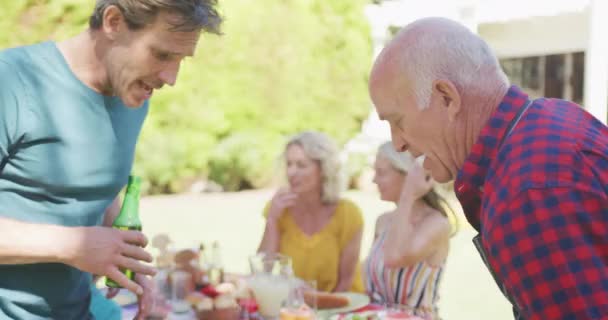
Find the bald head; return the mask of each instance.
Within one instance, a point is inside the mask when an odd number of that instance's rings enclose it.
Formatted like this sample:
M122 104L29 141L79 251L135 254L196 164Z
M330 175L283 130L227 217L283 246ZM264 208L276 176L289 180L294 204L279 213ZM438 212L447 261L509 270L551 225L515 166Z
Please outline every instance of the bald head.
M503 87L508 86L506 77L500 68L497 58L483 40L464 26L454 21L443 18L424 18L416 21L404 27L384 49L378 57L372 71L370 78L370 90L373 91L375 87L403 86L407 82L407 88L413 91L420 108L427 108L432 91L433 81L440 79L450 81L463 96L470 95L482 95L486 92L495 91L490 87L495 86Z

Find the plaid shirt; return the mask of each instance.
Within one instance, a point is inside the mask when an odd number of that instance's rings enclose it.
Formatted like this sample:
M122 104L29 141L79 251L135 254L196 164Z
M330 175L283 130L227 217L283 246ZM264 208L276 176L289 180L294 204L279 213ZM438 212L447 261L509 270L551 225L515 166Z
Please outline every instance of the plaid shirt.
M539 99L531 102L530 106L509 134L507 129L520 109L529 101L527 95L513 85L483 130L458 175L455 185L455 191L469 221L480 233L482 247L494 276L523 318L532 320L561 319L608 319L608 128L574 103L555 99Z

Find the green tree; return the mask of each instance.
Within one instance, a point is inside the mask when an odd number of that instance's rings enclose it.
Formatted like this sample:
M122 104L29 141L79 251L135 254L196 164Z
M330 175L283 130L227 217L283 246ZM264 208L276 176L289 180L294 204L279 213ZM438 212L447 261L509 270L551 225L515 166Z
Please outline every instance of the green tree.
M368 112L367 77L371 62L371 44L367 22L362 11L367 0L235 0L219 2L226 20L223 29L225 36L202 35L196 55L182 64L177 86L161 90L151 101L151 111L137 149L135 171L146 179L148 193L178 192L194 177L205 178L210 177L231 190L266 185L273 174L276 156L280 153L287 136L306 129L322 130L342 144L356 133ZM50 39L64 39L85 28L93 5L92 0L13 0L0 3L0 28L13 31L0 33L0 48Z

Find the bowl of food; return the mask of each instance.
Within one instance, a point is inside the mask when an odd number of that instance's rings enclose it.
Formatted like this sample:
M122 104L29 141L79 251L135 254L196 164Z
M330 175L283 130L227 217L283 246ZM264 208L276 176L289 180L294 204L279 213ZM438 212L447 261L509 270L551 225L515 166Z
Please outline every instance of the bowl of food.
M230 308L217 309L205 310L196 310L197 319L202 320L239 320L240 316L240 307L232 307Z
M209 296L205 295L198 295L191 303L199 320L239 320L241 310L235 297L235 285L228 283L223 283L214 288L213 294Z

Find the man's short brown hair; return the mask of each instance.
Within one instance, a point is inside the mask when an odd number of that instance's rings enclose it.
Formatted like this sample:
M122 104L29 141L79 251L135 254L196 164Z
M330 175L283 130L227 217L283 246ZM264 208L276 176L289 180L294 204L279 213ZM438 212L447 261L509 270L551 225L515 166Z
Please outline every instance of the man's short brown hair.
M172 31L191 31L200 30L211 33L217 34L221 34L220 27L222 18L215 7L217 4L217 0L97 0L94 11L89 20L89 24L92 29L99 29L102 25L103 15L106 9L110 6L116 6L122 13L129 28L133 30L140 29L148 25L153 23L160 12L166 12L177 15L178 19L173 19L169 22L172 26Z

